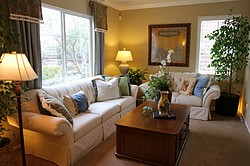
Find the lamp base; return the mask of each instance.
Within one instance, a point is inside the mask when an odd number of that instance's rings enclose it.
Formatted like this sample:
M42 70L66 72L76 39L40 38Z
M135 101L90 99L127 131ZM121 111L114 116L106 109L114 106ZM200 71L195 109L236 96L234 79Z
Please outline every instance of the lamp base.
M124 63L123 63L119 65L119 69L121 73L122 74L127 74L129 69L129 65Z

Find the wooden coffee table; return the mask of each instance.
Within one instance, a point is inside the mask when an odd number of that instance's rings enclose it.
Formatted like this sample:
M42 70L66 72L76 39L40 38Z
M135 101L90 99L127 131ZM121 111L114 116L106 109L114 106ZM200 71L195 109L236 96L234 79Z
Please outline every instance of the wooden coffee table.
M116 125L117 138L116 145L117 143L115 155L118 157L124 157L137 160L155 165L169 165L167 166L177 165L183 149L189 134L189 113L190 107L186 105L172 104L171 108L175 113L177 119L153 119L152 114L143 114L142 111L143 107L148 105L152 105L155 110L156 108L154 103L150 101L146 101L120 119L116 121L115 125Z

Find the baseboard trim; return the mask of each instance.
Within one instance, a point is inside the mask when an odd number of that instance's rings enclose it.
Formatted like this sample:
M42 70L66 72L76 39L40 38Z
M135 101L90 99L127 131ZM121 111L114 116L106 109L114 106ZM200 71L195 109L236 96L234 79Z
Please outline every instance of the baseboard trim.
M246 122L245 117L242 113L240 116L241 119L243 119L243 121L248 131L248 132L250 136L250 128Z
M246 122L244 118L244 122L250 136L250 128Z

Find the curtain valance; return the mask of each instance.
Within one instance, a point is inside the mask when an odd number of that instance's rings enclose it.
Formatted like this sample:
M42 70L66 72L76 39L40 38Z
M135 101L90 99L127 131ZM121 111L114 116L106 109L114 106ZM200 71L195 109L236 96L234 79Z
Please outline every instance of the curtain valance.
M107 25L107 6L105 6L100 3L93 1L89 1L89 4L91 8L92 14L94 18L94 25L95 31L99 32L103 32L103 33L107 31L108 30Z
M41 4L41 0L8 0L9 5L10 19L15 20L19 20L31 22L38 23L42 22L42 13Z

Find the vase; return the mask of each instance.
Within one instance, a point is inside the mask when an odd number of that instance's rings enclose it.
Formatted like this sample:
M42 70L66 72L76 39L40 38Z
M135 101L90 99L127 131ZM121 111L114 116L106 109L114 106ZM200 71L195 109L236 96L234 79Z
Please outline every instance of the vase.
M160 97L158 103L157 108L159 112L159 115L162 115L167 114L170 108L171 100L172 93L171 90L166 90L168 91L160 91Z

